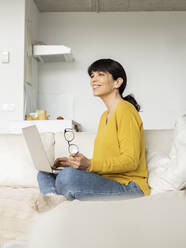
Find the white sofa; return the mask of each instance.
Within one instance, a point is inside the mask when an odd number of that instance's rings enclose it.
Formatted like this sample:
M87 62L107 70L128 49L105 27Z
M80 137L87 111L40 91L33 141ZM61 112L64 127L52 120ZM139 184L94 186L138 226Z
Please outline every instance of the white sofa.
M147 241L150 247L154 247L151 243L151 238L156 236L156 241L157 247L173 247L172 236L169 241L165 241L163 246L158 242L157 230L158 220L160 227L173 232L175 229L170 230L173 225L178 229L178 233L175 233L175 239L179 239L179 248L186 246L186 239L182 234L183 227L186 223L185 219L186 211L184 213L185 216L180 215L183 213L182 205L179 201L185 200L185 190L169 191L164 193L142 197L142 198L121 201L98 203L94 202L80 202L76 200L73 202L66 201L54 209L44 214L39 214L30 207L30 202L33 195L38 194L39 191L36 179L37 172L34 167L32 161L22 134L0 134L0 225L0 246L4 243L11 240L28 240L28 235L36 221L37 226L33 229L38 230L38 218L44 223L52 218L56 219L56 211L66 213L69 218L65 217L67 227L69 228L72 220L72 226L75 225L78 237L79 225L84 227L82 230L87 230L87 223L81 223L81 214L90 218L91 228L89 227L84 239L94 239L96 236L96 229L103 228L110 225L117 229L121 218L121 227L123 231L124 238L128 229L130 231L126 242L130 242L129 238L132 233L137 239L143 237L142 241ZM173 130L145 130L145 136L147 151L160 151L165 153L169 152L172 143L173 135ZM67 144L62 133L43 133L41 136L48 154L51 160L61 156L68 156ZM85 132L76 132L74 141L79 147L80 152L88 157L92 156L95 133ZM179 204L171 208L170 205L163 204L162 212L155 212L158 205L150 203L149 199L162 199L172 199ZM111 229L107 229L105 234L102 229L103 235L98 237L99 244L103 244L103 236L107 234L111 239L110 245L107 241L107 247L113 247L114 242L118 248L120 243L117 239L121 238L116 233L111 236ZM178 228L178 223L169 221L161 223L160 219L154 218L169 212L172 217L178 212L173 219L181 221L180 228ZM35 232L29 242L34 244L34 248L44 247L44 243L38 245L38 238ZM46 247L64 248L73 246L59 246L60 239L58 243L48 243L51 245ZM127 244L126 247L137 247L138 241L134 242L132 235L131 238L131 246ZM77 247L82 248L86 246L78 244L79 241L73 236ZM116 214L116 220L112 218L108 220L111 213ZM76 216L77 213L78 217L78 223L73 220L72 216ZM98 247L95 241L91 243ZM157 207L150 208L150 204ZM104 216L104 212L105 206L107 209ZM45 237L44 230L41 236ZM167 220L170 220L169 215L167 215ZM71 215L69 209L73 210ZM79 235L84 235L81 231ZM149 229L153 232L148 233ZM79 212L73 209L79 209ZM86 221L84 217L82 221ZM85 243L87 248L87 242L83 242ZM60 208L64 209L62 212ZM46 224L45 226L52 226Z

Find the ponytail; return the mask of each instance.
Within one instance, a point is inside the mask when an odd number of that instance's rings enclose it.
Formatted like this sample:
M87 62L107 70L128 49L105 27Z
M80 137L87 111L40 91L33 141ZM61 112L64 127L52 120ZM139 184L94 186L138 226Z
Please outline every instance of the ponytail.
M134 94L130 94L126 96L125 97L121 96L123 100L125 100L134 105L134 106L138 112L139 112L141 108L140 107L140 106L135 99L133 95Z

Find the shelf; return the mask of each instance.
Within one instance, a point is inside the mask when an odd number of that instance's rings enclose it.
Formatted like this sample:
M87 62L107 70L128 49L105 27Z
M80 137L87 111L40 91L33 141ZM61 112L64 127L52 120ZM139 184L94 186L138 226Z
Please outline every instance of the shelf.
M44 63L45 62L59 62L63 61L68 62L73 62L74 60L74 59L72 55L71 48L65 46L59 45L33 45L33 56L39 61Z
M16 134L22 133L22 128L33 125L36 125L38 128L39 132L63 132L65 128L72 128L76 131L78 132L82 130L80 130L80 125L79 123L74 121L75 120L34 120L28 121L30 120L27 120L23 121L1 121L0 124L0 133L18 133Z

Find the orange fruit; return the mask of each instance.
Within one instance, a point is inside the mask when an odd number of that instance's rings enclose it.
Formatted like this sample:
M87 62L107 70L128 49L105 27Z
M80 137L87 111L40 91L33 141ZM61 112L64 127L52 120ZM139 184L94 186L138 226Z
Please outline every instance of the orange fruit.
M33 118L31 116L27 116L27 120L33 120Z

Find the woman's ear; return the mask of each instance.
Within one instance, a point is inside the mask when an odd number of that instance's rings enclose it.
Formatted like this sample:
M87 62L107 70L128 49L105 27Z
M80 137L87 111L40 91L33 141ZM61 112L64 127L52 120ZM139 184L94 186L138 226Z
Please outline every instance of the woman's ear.
M119 88L122 84L123 83L123 79L120 77L115 81L114 88Z

